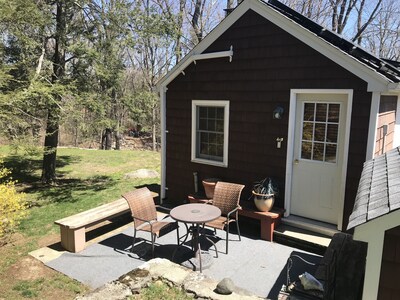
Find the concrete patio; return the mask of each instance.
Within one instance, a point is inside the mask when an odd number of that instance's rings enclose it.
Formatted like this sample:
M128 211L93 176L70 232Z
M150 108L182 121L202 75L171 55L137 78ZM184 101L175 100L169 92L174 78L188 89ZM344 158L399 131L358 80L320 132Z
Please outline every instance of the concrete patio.
M245 289L258 296L276 299L282 286L286 281L286 263L289 256L295 254L315 263L319 262L320 256L280 244L261 240L254 235L254 227L245 222L241 222L242 240L238 242L238 235L234 232L230 233L229 254L225 254L225 232L218 231L215 239L218 251L218 258L215 258L214 246L204 239L202 243L202 250L210 249L209 253L213 256L211 266L203 270L203 274L217 281L226 278L232 279L236 286ZM39 259L48 266L93 288L98 288L106 283L114 280L134 269L151 259L151 243L143 240L149 241L149 234L144 232L138 232L138 241L132 254L130 250L133 232L132 222L104 235L100 236L89 242L86 249L78 253L71 253L63 251L56 245L49 246L32 252L31 255ZM156 240L155 257L171 259L176 246L176 232L172 232ZM291 271L291 277L294 278L305 271L313 272L312 267L299 263ZM186 259L181 247L173 261L179 264ZM180 223L180 236L186 233L186 227ZM160 214L160 219L165 215Z

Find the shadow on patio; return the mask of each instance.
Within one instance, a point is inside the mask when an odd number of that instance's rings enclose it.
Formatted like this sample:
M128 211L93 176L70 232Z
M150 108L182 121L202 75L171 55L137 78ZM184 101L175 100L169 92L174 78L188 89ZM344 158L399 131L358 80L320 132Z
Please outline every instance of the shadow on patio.
M228 255L225 254L225 233L217 230L216 243L219 255L216 259L214 248L203 240L202 249L207 251L210 247L209 253L213 256L212 263L207 269L202 268L204 274L218 281L226 277L231 278L237 286L247 290L258 296L276 299L281 288L286 282L286 264L288 257L293 254L300 255L310 261L318 263L321 257L313 254L304 252L298 249L275 243L268 242L251 236L252 231L251 224L241 223L242 235L242 241L238 241L238 237L233 231L230 237L230 250ZM116 230L113 235L89 246L84 250L78 253L61 252L52 259L42 260L46 265L67 275L93 288L97 288L108 282L116 279L141 265L152 258L151 251L150 235L146 232L138 232L138 240L132 253L130 251L133 233L132 224L128 224ZM155 257L171 259L177 244L175 231L170 233L156 240ZM181 246L175 259L175 263L181 263L190 257L190 243L186 242L185 252ZM303 273L304 269L298 270L292 269L291 274L294 278L299 274ZM186 227L180 223L180 236L186 233ZM51 251L57 251L56 247Z

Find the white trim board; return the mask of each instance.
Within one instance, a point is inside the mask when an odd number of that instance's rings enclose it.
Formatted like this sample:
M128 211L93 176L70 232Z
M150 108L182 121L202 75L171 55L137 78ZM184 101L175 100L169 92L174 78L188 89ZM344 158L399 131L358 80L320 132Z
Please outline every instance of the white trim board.
M340 186L341 186L339 206L339 212L337 226L338 230L341 230L343 225L343 214L347 171L348 155L351 121L353 94L353 90L349 89L292 89L290 92L290 102L289 117L287 151L285 185L285 197L284 202L285 212L284 216L287 217L290 215L291 198L292 190L292 179L293 163L294 145L296 118L297 96L299 94L343 94L347 95L346 112L345 129L343 161L341 180Z

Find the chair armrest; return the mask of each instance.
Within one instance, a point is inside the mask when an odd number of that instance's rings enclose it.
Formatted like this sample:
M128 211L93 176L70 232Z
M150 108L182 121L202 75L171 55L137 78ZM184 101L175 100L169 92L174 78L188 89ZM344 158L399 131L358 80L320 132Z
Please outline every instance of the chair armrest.
M237 212L240 207L241 206L237 206L237 207L232 210L233 211L228 212L227 217L229 219L231 214L235 212Z
M133 217L134 221L136 219L140 221L145 222L137 227L136 226L136 230L139 230L146 225L149 225L150 227L151 233L153 230L153 226L151 225L155 222L157 222L157 220L148 220L142 219L138 217Z

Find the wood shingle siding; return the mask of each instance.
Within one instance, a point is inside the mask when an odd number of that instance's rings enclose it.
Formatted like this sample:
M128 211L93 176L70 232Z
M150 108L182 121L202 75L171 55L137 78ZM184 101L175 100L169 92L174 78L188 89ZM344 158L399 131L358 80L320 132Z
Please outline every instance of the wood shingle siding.
M368 133L371 93L366 92L368 84L253 11L248 11L210 46L205 52L216 52L226 50L232 45L234 53L232 63L225 58L198 61L185 69L185 76L181 74L168 85L166 108L167 149L166 160L166 185L168 189L167 196L171 201L182 202L194 190L193 179L193 172L198 172L200 188L202 179L209 177L217 177L225 181L241 183L247 185L241 196L247 200L253 182L268 176L275 177L280 180L282 193L276 201L276 206L283 208L284 202L284 183L285 179L290 89L354 89L353 108L351 125L343 227L347 227L347 220L352 210L357 190L357 185L365 158ZM191 162L191 100L230 100L228 167L224 168L200 164ZM272 120L272 112L278 104L286 110L281 120ZM281 149L276 148L276 137L284 137Z

